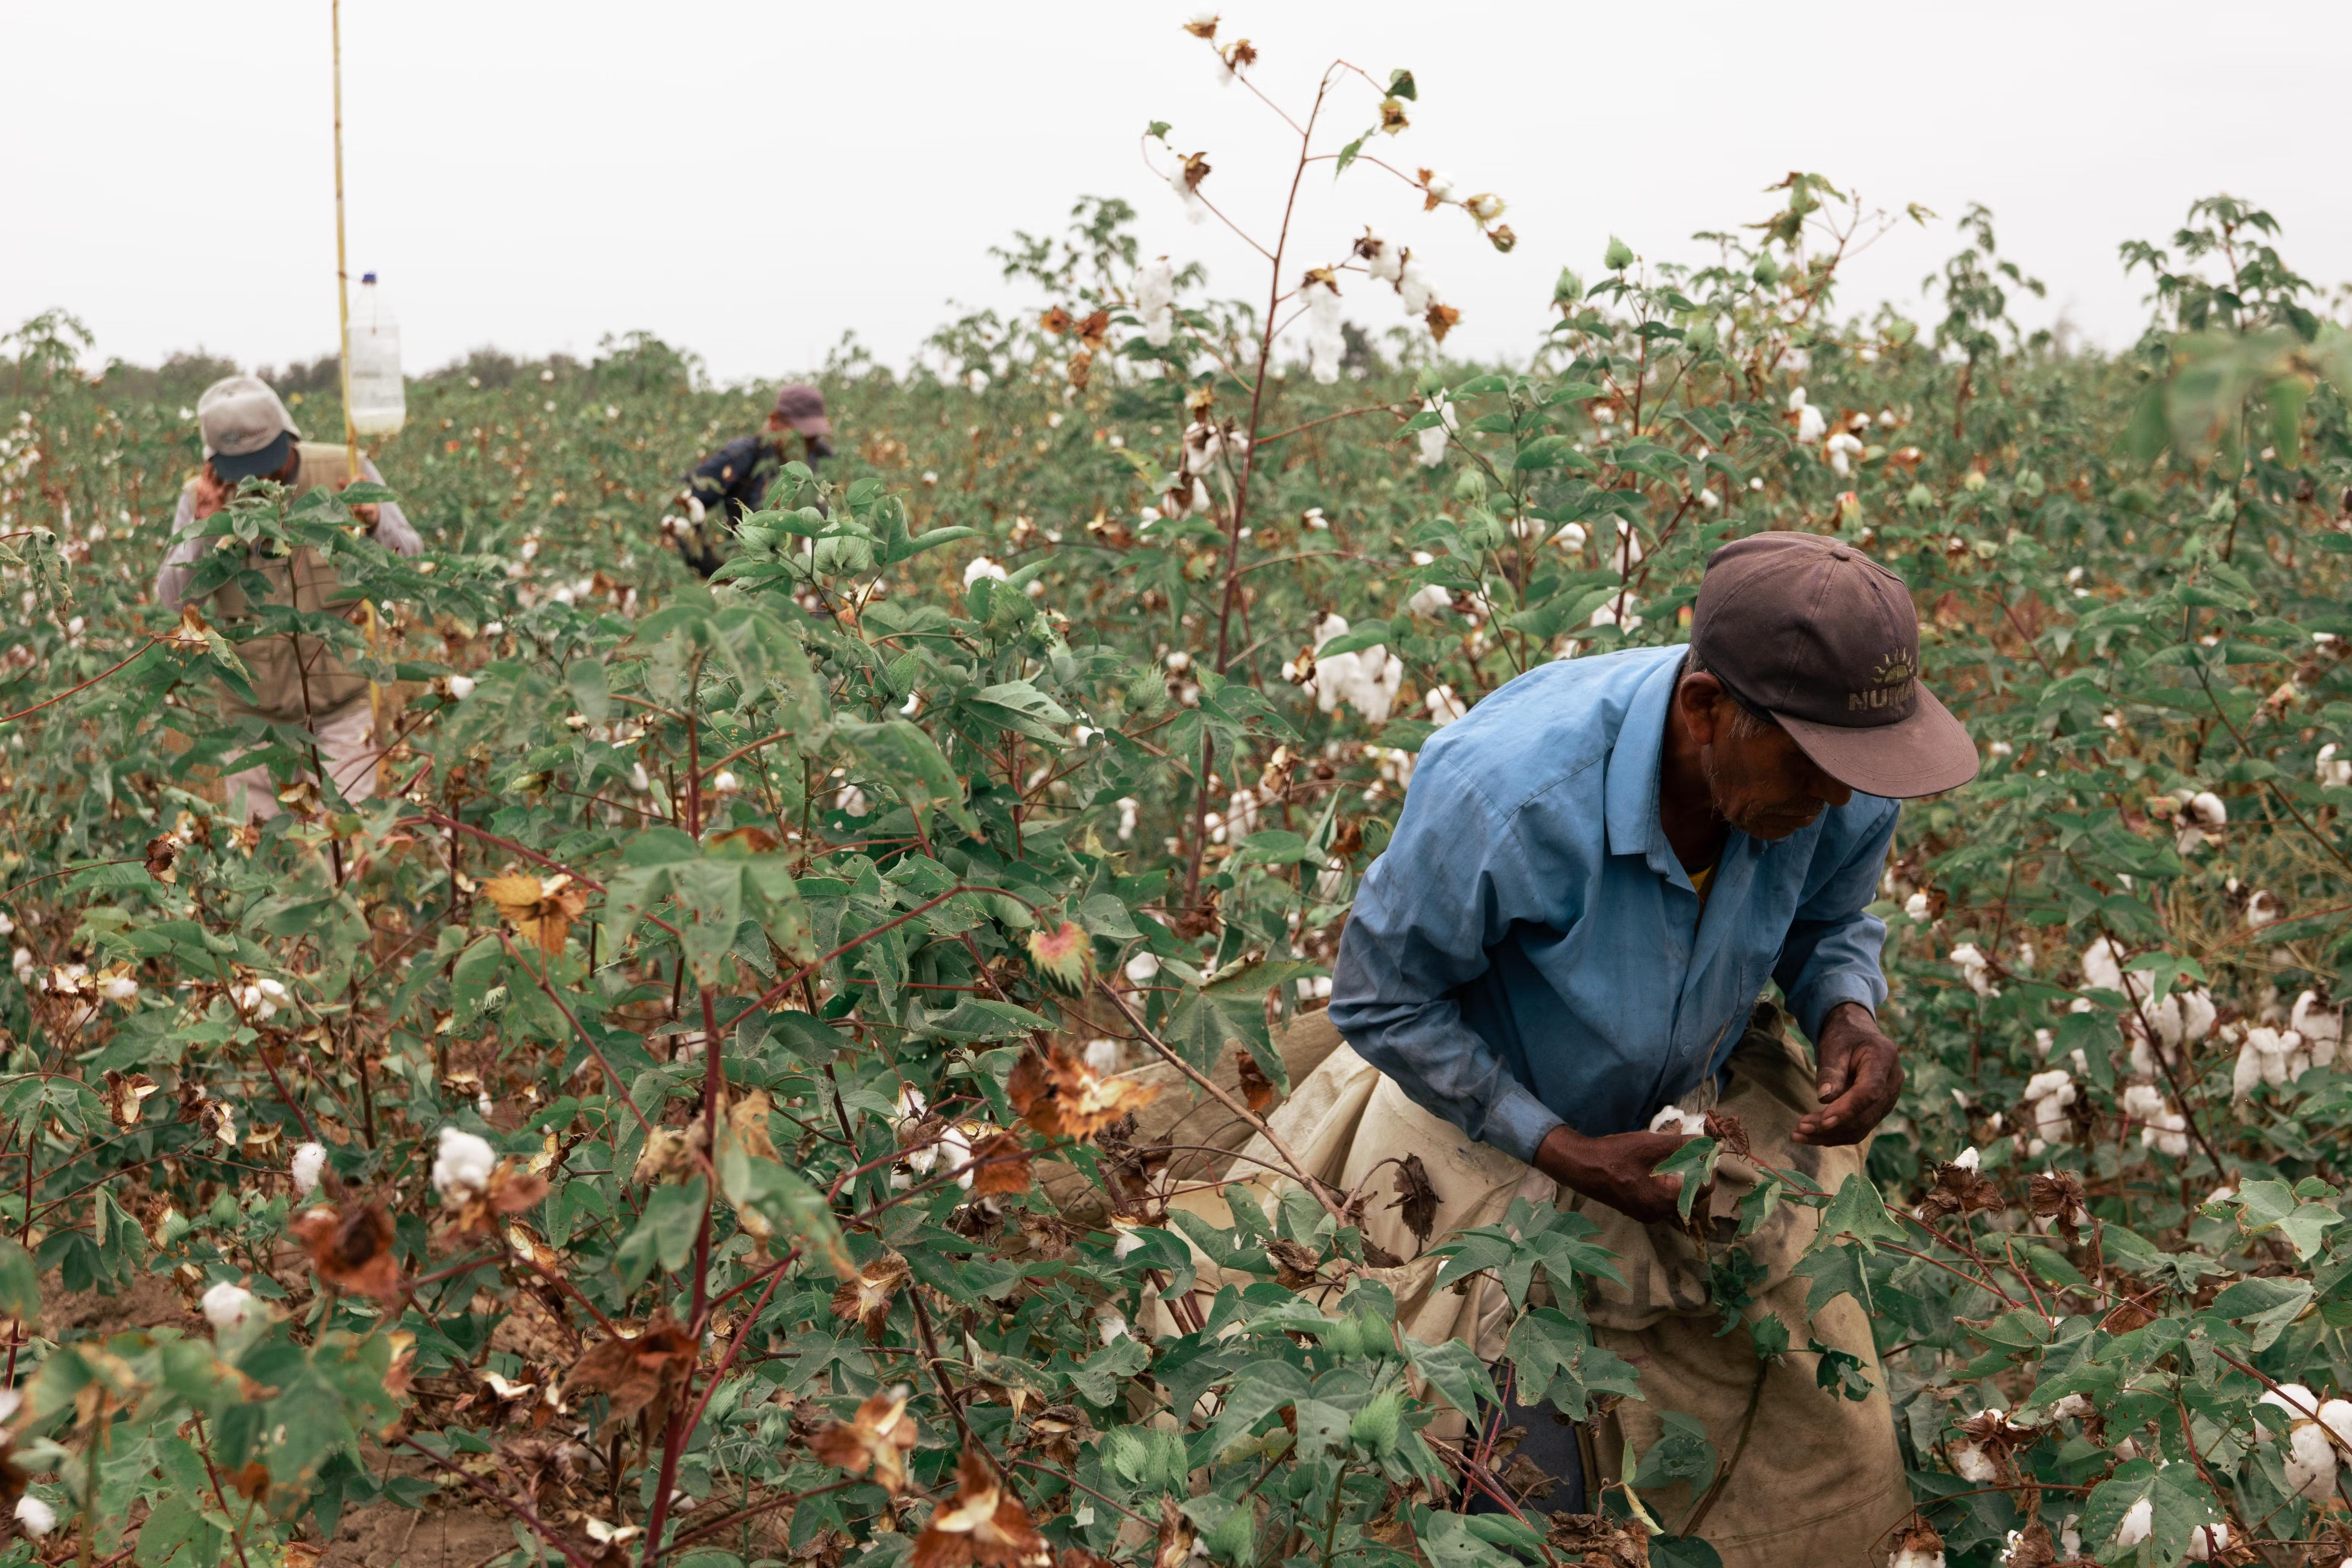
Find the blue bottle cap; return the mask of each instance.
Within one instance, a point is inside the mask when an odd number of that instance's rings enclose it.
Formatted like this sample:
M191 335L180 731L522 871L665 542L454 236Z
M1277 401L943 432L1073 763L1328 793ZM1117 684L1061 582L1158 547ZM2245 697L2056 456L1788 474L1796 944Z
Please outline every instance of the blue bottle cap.
M373 271L363 273L362 280L364 285L373 285L376 283L377 279L376 274Z

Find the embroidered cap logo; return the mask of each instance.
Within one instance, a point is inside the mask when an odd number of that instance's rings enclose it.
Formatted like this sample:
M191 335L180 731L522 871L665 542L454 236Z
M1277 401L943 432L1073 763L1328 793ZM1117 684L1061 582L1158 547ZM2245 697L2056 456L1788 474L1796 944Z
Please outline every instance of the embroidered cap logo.
M1908 651L1897 648L1885 655L1872 672L1872 687L1849 692L1847 707L1849 711L1865 709L1878 709L1908 701L1916 673L1915 657Z

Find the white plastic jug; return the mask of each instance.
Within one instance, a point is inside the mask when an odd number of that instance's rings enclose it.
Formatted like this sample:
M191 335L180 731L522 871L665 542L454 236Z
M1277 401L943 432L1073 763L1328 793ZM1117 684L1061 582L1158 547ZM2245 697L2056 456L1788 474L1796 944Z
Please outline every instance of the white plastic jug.
M396 321L381 298L373 271L363 274L361 297L350 324L349 395L352 422L358 434L366 437L386 437L399 432L405 421L404 386L400 365L399 335Z

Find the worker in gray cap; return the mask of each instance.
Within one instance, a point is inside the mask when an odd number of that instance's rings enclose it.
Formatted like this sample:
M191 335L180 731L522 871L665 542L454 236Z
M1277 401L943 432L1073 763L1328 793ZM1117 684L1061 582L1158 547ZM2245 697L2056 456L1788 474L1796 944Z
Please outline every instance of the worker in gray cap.
M172 542L155 584L156 601L175 611L185 603L197 563L215 542L201 529L249 480L271 480L299 495L320 487L340 491L354 480L345 446L305 441L275 392L257 377L236 374L205 389L196 407L205 461L180 494ZM317 639L289 636L247 638L236 648L251 677L252 701L225 693L228 714L307 730L324 776L347 803L358 803L373 795L379 754L367 679L348 668L333 649ZM267 604L353 614L358 603L341 591L334 566L306 547L287 557L256 548L247 563L273 585ZM255 765L229 775L226 804L245 820L267 819L279 811L279 799L266 765ZM386 502L354 505L352 515L394 554L415 556L420 539L396 504ZM208 595L212 617L229 624L250 615L253 606L243 588L231 583ZM382 482L374 464L362 458L359 478Z
M793 438L799 437L808 465L833 455L831 426L821 392L814 386L795 383L782 387L761 432L727 444L686 476L685 488L677 499L677 510L664 519L664 532L677 540L682 558L706 579L723 563L725 542L744 514L760 510L782 465L791 459Z

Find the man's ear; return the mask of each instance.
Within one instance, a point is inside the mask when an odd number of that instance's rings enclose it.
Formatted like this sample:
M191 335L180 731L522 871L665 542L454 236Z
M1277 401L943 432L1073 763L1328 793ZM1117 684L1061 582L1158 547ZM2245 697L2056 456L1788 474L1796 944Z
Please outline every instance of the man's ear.
M1717 737L1717 708L1726 696L1725 687L1714 677L1703 670L1684 675L1676 687L1675 700L1683 718L1684 727L1694 742L1701 745L1710 744Z

